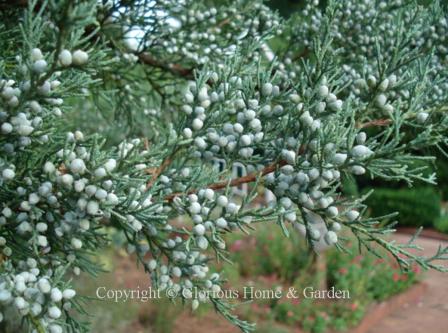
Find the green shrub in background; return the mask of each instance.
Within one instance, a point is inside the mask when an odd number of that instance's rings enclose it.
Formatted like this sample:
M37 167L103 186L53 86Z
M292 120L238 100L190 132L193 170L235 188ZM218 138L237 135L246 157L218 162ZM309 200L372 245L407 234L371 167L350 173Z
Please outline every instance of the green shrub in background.
M244 240L236 238L231 244L230 249L232 253L231 259L238 265L242 276L264 276L275 275L280 280L284 282L292 282L299 274L304 269L308 267L312 260L312 256L309 255L307 248L306 240L295 233L291 233L289 238L286 242L283 232L276 232L275 225L267 225L263 228L260 228L257 232L256 237L248 237Z
M444 215L435 220L434 225L435 229L439 231L444 233L448 233L448 215Z
M343 253L334 249L328 251L323 254L326 258L326 284L330 289L333 285L337 290L349 290L351 299L329 300L307 299L303 297L297 299L263 300L257 299L246 307L241 307L243 318L258 322L260 332L282 332L282 327L277 325L287 325L288 328L300 326L305 332L322 333L331 330L345 330L356 325L361 321L370 305L375 302L385 300L407 289L419 279L418 270L414 267L408 272L402 272L396 264L388 257L382 259L369 254L359 255L357 249L357 243L348 241L347 248L350 253ZM305 240L296 234L291 234L292 240L286 242L282 233L272 224L256 230L253 235L240 239L234 238L229 248L231 260L236 264L226 267L225 272L231 286L244 286L251 285L258 289L273 289L280 287L286 291L292 286L301 293L304 288L311 286L316 290L323 288L319 283L322 272L306 254L307 250ZM370 269L374 266L375 270Z
M448 162L444 159L442 154L440 152L434 151L434 155L438 158L434 161L415 161L409 164L410 167L427 167L427 169L423 171L423 175L426 177L433 173L437 173L437 189L440 193L443 201L448 201Z
M416 227L418 226L431 227L440 216L441 210L441 196L436 189L428 187L418 187L416 188L393 189L377 188L367 200L368 205L372 216L382 216L394 211L399 213L398 220L400 226L409 226Z
M414 266L407 272L402 272L396 264L389 258L378 258L372 255L358 255L356 251L356 246L354 243L351 249L352 253L346 256L339 251L330 251L328 254L328 286L334 286L339 290L350 290L351 298L358 303L358 305L364 306L372 301L382 301L404 291L417 281L420 270L418 266ZM375 266L375 270L368 269Z
M341 185L343 194L348 197L355 197L359 196L359 191L357 182L355 178L350 175L349 175L344 174L342 177Z
M442 195L444 201L448 201L448 162L444 160L438 160L437 159L436 164L435 172L437 172L437 178L438 188Z

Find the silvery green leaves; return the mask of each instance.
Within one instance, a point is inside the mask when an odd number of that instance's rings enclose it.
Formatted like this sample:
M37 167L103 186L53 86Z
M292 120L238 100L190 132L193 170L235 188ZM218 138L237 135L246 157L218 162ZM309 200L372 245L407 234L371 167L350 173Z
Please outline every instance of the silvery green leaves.
M114 22L122 22L126 24L126 28L122 37L129 51L134 52L147 52L157 61L153 63L172 63L179 64L187 69L210 63L224 63L227 56L232 55L239 48L244 47L256 40L261 40L281 29L279 25L279 17L260 1L251 1L239 0L230 6L226 3L217 7L194 1L157 1L152 4L136 3L131 6L123 4L119 12L115 13ZM250 56L257 58L256 52ZM132 35L137 36L133 41ZM177 71L173 67L173 72Z
M7 284L0 284L0 300L13 300L14 306L38 331L41 324L53 333L64 331L59 322L68 319L74 332L81 331L67 309L76 299L70 287L63 283L67 273L95 273L99 268L89 256L107 242L109 234L103 233L104 225L120 235L126 249L144 265L157 289L172 290L194 309L207 301L246 333L254 327L233 316L231 306L218 298L197 295L192 291L219 292L224 279L214 271L213 260L227 260L226 237L230 232L249 232L259 223L277 223L287 236L295 228L315 251L344 246L346 231L352 231L362 245L373 251L371 240L392 253L405 266L414 261L425 267L444 270L429 259L416 256L405 247L385 240L393 226L379 227L380 222L394 217L366 218L365 197L351 198L341 192L341 178L369 176L390 180L435 182L434 176L426 174L417 161L431 159L422 150L429 147L444 149L448 124L441 95L446 87L444 33L447 23L434 6L421 9L399 2L332 1L324 12L315 3L286 22L259 1L236 1L213 7L203 1L162 1L48 2L41 8L33 1L28 9L16 8L17 16L24 17L21 35L15 21L2 20L0 72L0 248L4 259L0 273ZM34 300L29 289L40 289ZM441 250L434 258L444 258L446 250Z
M273 163L280 162L271 172L267 172L264 182L265 186L272 191L279 203L277 213L283 215L282 222L297 223L297 214L303 217L303 209L314 211L325 218L328 224L339 226L321 233L312 232L311 246L321 239L332 245L338 241L335 232L340 231L340 223L336 221L340 214L337 201L341 195L336 191L342 171L357 175L365 173L364 163L375 153L367 146L369 141L365 132L358 130L350 119L354 112L349 104L344 111L344 104L333 91L337 91L338 80L333 77L329 80L319 72L316 72L311 64L306 64L304 69L310 73L309 80L300 82L295 85L293 81L281 80L277 73L258 74L261 67L246 68L244 75L233 74L232 67L223 69L211 70L200 75L196 84L191 83L186 91L182 108L187 120L186 127L182 132L185 137L194 141L193 156L208 161L225 158L227 163L232 162L243 163L250 171L262 173ZM354 133L352 138L346 139L348 131ZM259 83L255 86L251 83L255 80ZM301 223L309 224L301 217ZM197 231L203 232L204 228L199 227ZM280 137L276 134L282 132Z
M55 270L42 270L38 268L39 264L34 258L29 258L23 262L20 268L15 267L9 263L4 264L3 270L0 276L0 302L11 307L22 316L26 318L33 318L38 325L36 328L42 330L45 325L49 332L63 332L64 322L63 312L70 311L73 306L77 306L75 299L76 291L68 287L67 283L61 280L61 274L64 274L64 268L60 268ZM29 330L34 325L29 324ZM2 319L7 319L2 314ZM41 318L39 322L36 318Z
M301 47L305 47L309 51L313 49L313 40L326 25L326 21L329 17L331 26L327 28L333 40L331 51L338 53L338 60L344 71L346 80L352 93L364 100L369 96L376 99L376 106L387 113L395 107L393 101L397 99L408 100L412 91L412 78L418 75L418 66L414 66L419 58L423 59L431 53L428 71L433 81L431 92L425 93L424 108L437 104L441 106L444 102L440 90L447 86L446 73L443 65L446 60L446 49L439 41L443 38L446 27L446 15L437 2L427 7L419 7L415 3L399 1L378 2L338 1L329 6L326 12L315 1L309 1L303 13L298 13L294 22L304 14L309 14L310 20L301 24L295 24L291 37ZM286 60L294 56L294 51L289 49Z

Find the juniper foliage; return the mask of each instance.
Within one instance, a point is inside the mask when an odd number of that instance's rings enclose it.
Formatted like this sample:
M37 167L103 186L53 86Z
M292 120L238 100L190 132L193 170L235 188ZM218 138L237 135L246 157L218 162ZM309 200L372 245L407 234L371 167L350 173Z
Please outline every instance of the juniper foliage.
M97 274L100 269L94 257L100 247L108 244L111 229L124 235L127 247L148 272L154 286L162 290L169 288L194 309L201 303L211 302L219 313L247 333L255 326L234 316L233 307L217 296L225 279L209 267L210 260L227 260L225 237L229 232L247 232L263 223L277 223L287 236L293 230L303 234L311 250L319 251L331 245L345 250L342 229L358 238L360 247L379 255L391 253L405 270L415 263L426 269L447 270L438 260L448 258L445 247L429 258L418 255L415 243L397 244L386 237L394 231L394 215L366 217L365 197L353 198L341 194L341 177L365 175L391 181L436 183L436 175L428 175L417 161L434 159L426 152L433 147L447 155L446 91L448 84L446 37L448 27L446 11L436 2L423 7L412 1L331 1L324 7L314 0L288 19L283 19L261 1L225 1L213 7L209 1L173 0L130 1L64 0L0 1L0 210L0 248L2 252L0 275L1 320L23 319L29 331L58 333L89 331L81 316L84 303L70 284L72 274ZM251 182L248 194L240 199L231 195L234 187ZM260 189L272 191L274 200L255 205ZM243 165L249 174L236 178L231 174L234 162ZM382 254L373 248L373 243L386 250Z

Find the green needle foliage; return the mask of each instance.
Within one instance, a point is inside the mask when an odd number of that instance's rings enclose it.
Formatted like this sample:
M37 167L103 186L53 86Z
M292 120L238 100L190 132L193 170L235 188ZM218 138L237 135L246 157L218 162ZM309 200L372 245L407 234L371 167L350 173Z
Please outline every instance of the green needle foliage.
M212 269L211 260L227 260L226 233L248 232L259 224L277 223L284 233L299 232L312 250L319 251L333 245L345 251L345 239L337 235L344 229L359 240L359 246L380 256L391 253L405 270L415 263L427 268L447 271L438 260L448 258L444 247L428 258L419 255L413 238L408 244L397 244L386 237L393 232L392 214L380 217L364 217L366 197L350 197L342 194L341 179L363 175L393 181L436 183L436 176L427 173L418 161L435 159L425 152L438 149L446 155L448 121L446 114L448 17L437 1L422 8L412 1L330 1L324 6L313 0L285 21L260 1L225 1L215 6L210 1L170 0L99 1L95 0L17 0L0 2L0 291L1 319L7 321L24 320L28 331L59 333L89 331L83 319L83 301L71 287L71 274L95 274L101 271L95 260L98 249L108 243L111 228L125 237L127 248L147 270L154 286L195 307L210 301L216 310L246 333L254 329L254 325L236 318L232 305L219 297L224 278ZM249 193L239 200L232 195L234 186L250 183ZM272 191L272 201L254 204L260 189ZM236 178L231 174L235 162L245 167L248 175Z

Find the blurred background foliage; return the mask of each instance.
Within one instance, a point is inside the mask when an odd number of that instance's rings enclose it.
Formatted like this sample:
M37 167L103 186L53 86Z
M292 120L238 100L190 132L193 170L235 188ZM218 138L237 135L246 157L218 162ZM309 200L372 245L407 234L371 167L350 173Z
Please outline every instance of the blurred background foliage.
M422 276L416 266L407 272L401 271L392 258L378 258L368 253L359 255L356 241L350 245L348 254L332 249L322 255L308 256L305 239L292 232L290 240L286 240L276 225L272 223L256 230L253 234L242 237L235 234L230 240L229 252L233 265L226 265L225 276L232 290L238 290L242 296L244 287L253 286L255 290L274 290L278 288L283 291L283 298L277 299L245 299L234 300L242 303L237 308L238 313L245 318L257 322L257 332L283 333L299 327L305 332L320 333L337 330L342 331L355 326L361 321L372 304L385 300L405 290L420 280ZM228 327L216 328L215 315L211 304L205 305L194 312L178 303L175 307L166 299L152 299L146 302L135 300L124 302L102 301L94 297L92 302L88 305L94 315L93 320L92 332L120 333L129 331L162 333L187 332L203 333L208 332L235 332L236 328ZM134 288L146 289L144 273L138 271L126 253L118 251L111 250L102 254L100 258L105 267L116 273L103 273L100 277L103 286L109 289ZM302 292L305 287L313 287L315 291L333 287L337 290L349 290L351 299L316 299L304 298ZM87 278L76 281L83 294L94 296L99 283ZM296 299L285 297L290 287L294 287L300 297ZM197 321L200 325L194 326Z
M304 0L270 0L266 3L272 8L278 10L279 13L285 17L289 17L293 13L306 5ZM428 4L434 1L432 0L418 0L418 4ZM324 8L327 2L326 0L320 0L319 3ZM440 3L444 5L448 4L448 0L440 0Z

